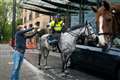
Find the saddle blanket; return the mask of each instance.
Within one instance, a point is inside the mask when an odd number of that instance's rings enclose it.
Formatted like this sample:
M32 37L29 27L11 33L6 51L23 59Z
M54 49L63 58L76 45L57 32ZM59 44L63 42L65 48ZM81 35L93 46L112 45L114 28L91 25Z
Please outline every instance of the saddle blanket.
M53 46L51 45L57 45L58 43L58 39L55 38L51 35L48 36L48 41L49 45Z

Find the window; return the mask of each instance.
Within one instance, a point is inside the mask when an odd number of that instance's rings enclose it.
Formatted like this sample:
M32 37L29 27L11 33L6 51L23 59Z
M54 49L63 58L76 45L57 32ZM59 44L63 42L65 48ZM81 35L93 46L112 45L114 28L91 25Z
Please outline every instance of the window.
M35 18L39 17L39 13L37 11L35 14Z
M32 10L29 15L29 20L32 20Z
M120 0L112 0L112 3L120 3Z
M25 14L27 12L26 8L25 10Z
M24 21L25 24L26 22L26 18L25 16L23 21Z

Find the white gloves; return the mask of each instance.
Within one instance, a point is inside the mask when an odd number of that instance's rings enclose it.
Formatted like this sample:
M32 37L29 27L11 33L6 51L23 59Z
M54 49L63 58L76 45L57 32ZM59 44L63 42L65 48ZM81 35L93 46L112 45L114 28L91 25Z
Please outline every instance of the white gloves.
M38 29L40 27L38 26L34 26L33 25L34 29Z
M38 32L42 29L39 28L37 28L32 31L35 32L37 31Z
M38 28L37 31L38 32L42 29Z
M52 27L48 27L49 31L51 28Z

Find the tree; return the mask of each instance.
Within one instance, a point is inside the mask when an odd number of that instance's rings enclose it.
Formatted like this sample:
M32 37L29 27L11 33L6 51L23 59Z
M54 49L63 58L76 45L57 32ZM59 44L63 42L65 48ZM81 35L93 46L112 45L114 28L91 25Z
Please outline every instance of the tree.
M1 1L0 2L0 31L1 33L0 38L3 38L3 40L8 40L9 39L8 35L10 35L10 30L11 32L10 27L11 29L9 21L8 20L9 17L8 16L10 6L11 5L5 2L4 1L5 0L3 0Z
M12 18L13 14L12 16L13 12L13 5L12 0L0 0L0 40L1 38L1 33L3 37L3 41L7 41L10 40L12 33ZM17 12L16 14L19 18L20 14L20 11L18 7L17 8ZM17 24L21 24L21 19L17 18L16 22Z

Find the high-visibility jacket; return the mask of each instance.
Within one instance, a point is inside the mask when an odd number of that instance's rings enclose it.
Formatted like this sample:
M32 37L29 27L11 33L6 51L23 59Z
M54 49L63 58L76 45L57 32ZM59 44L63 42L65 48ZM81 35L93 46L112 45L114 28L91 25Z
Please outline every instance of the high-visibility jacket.
M63 21L62 20L56 23L55 22L53 19L50 23L50 27L54 29L56 32L60 32L62 29L63 25Z

